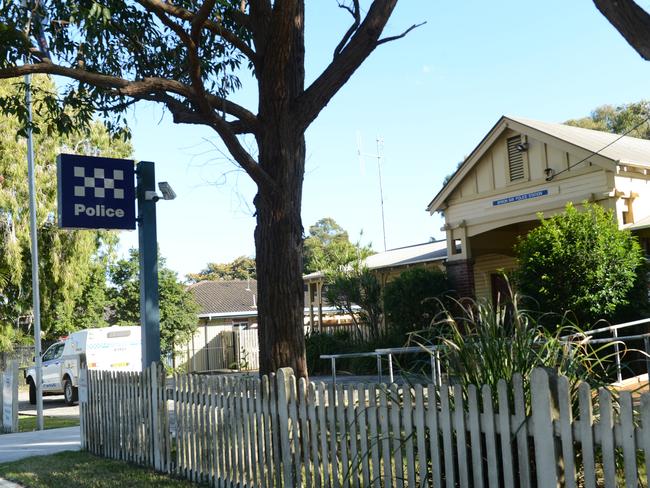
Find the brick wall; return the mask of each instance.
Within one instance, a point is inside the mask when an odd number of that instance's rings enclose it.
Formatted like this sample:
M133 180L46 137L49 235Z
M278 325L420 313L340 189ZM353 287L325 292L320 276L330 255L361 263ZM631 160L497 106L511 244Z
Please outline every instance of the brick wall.
M459 297L463 298L467 297L471 298L475 298L474 265L473 259L467 259L465 260L461 260L447 261L445 264L448 278L452 288L457 292Z

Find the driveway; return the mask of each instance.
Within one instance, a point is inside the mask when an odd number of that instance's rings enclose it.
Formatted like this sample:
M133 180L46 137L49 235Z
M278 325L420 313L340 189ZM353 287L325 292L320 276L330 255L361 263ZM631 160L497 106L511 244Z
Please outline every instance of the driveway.
M44 416L65 417L72 418L79 417L79 405L67 406L65 403L63 395L59 395L57 396L43 396L43 408ZM29 400L28 391L19 391L19 411L20 415L36 415L36 405L31 405L28 400Z

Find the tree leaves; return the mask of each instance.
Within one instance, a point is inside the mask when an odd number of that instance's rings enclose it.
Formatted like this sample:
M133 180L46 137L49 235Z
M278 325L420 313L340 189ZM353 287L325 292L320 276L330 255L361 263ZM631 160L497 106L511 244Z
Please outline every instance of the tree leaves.
M643 255L639 244L629 231L620 230L612 212L604 210L600 205L585 203L582 213L569 202L564 213L541 221L539 226L520 239L515 249L519 265L517 280L521 293L536 301L541 311L562 314L568 312L575 314L581 325L588 325L600 319L611 319L619 308L629 303L629 293L645 272Z

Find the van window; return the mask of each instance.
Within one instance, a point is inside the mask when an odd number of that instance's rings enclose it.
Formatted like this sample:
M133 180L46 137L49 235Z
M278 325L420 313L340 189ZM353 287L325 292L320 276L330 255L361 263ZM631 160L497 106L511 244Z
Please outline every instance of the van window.
M43 361L48 361L59 358L62 356L64 345L64 343L58 343L53 345L47 350L43 356Z

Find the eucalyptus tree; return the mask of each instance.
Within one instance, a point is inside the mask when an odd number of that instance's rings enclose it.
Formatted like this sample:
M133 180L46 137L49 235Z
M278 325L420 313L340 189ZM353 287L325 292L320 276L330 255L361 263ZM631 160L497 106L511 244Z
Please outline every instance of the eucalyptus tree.
M381 37L398 0L338 0L338 6L351 15L349 27L336 42L330 63L307 87L305 80L305 0L123 0L37 1L29 13L20 2L5 2L0 11L0 78L16 77L29 73L46 73L74 80L58 100L52 99L48 107L56 124L65 127L89 120L93 111L106 115L112 127L121 127L126 109L136 101L149 100L165 105L176 123L205 125L216 131L233 158L258 186L254 201L257 223L255 231L261 373L290 365L300 376L307 376L303 337L302 224L300 217L305 160L305 131L376 47L404 36L417 25L390 36ZM240 76L248 70L257 81L257 109L248 109L233 101L231 95L241 84ZM251 133L256 144L255 152L249 151L240 136ZM4 101L4 106L20 107L16 99ZM75 105L74 117L65 111L65 105ZM49 53L45 48L44 38L50 39Z
M54 130L48 132L46 122L37 114L34 119L35 145L35 173L37 193L37 229L39 245L42 310L42 330L48 336L53 337L78 327L80 318L94 317L101 321L104 303L101 299L107 254L116 241L115 234L104 231L64 231L57 228L55 220L56 208L56 154L62 151L71 152L86 150L107 156L126 157L131 153L130 143L112 139L106 127L97 122L91 123L87 131L76 131L63 135ZM22 127L19 118L14 115L0 115L0 277L0 325L13 328L20 318L31 315L32 299L26 148L25 139L16 136ZM34 105L39 106L44 102L43 93L53 93L54 85L47 77L38 77L33 81L37 92ZM1 80L0 85L0 97L11 97L21 90L10 81ZM91 275L99 273L101 279L91 280Z

